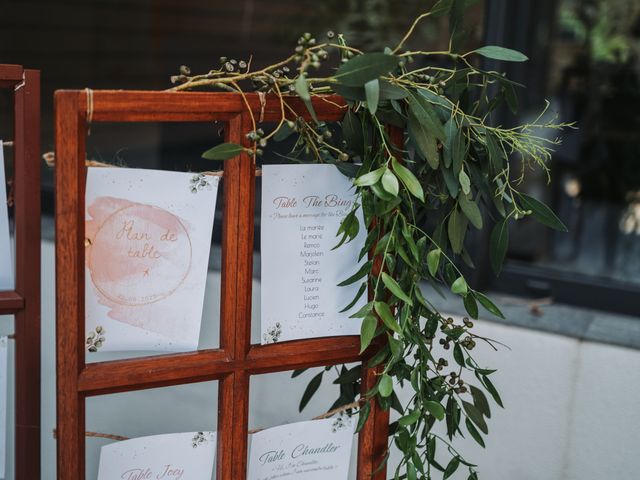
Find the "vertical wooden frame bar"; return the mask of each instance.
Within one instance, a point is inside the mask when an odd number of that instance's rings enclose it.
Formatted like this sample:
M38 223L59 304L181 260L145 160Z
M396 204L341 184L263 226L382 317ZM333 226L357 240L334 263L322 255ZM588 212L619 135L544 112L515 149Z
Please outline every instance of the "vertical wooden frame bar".
M56 196L56 299L57 409L57 437L65 441L58 441L57 462L58 480L68 480L84 478L85 466L85 399L78 386L78 377L84 366L84 231L85 151L86 123L80 108L80 92L62 95L56 92L55 113L56 123L55 127L57 164L55 176Z
M25 299L24 308L15 314L15 378L16 420L15 452L16 456L15 475L17 480L40 478L40 353L41 349L40 336L40 267L41 263L40 224L40 71L24 70L24 82L15 91L15 135L14 139L15 157L15 225L16 247L16 292Z
M0 314L15 314L15 319L15 476L16 480L31 480L40 478L40 348L40 189L40 75L38 70L26 70L17 65L0 65L0 87L13 89L14 107L14 197L16 260L15 291L0 292Z
M221 285L220 348L229 354L231 358L235 358L237 313L236 304L238 280L238 245L241 239L238 229L240 210L240 192L241 162L238 157L225 162L224 168L223 184L224 194L224 219L223 232ZM228 447L233 445L234 413L236 402L235 375L231 372L221 380L219 386L218 413L217 478L232 478L233 462L233 449ZM225 127L225 142L240 143L242 127L241 115L236 115L228 121Z
M238 254L238 278L236 312L236 332L235 359L246 359L251 346L251 332L253 265L254 218L255 206L255 164L252 158L246 153L241 153L240 158L240 188L238 200L241 206L238 225L238 234L240 238ZM245 370L235 370L235 386L234 424L233 439L233 463L234 467L232 478L246 478L248 442L248 422L250 403L250 376ZM245 134L254 129L250 114L246 111L241 114L241 125L240 136L235 138L236 142L246 147L250 146Z
M225 162L223 182L224 203L220 333L220 348L179 354L85 364L84 322L84 235L85 153L87 92L56 92L56 221L58 436L58 478L62 480L82 480L85 475L85 452L84 437L86 396L219 379L217 480L240 480L246 477L248 432L249 392L251 375L346 362L362 361L358 337L337 337L303 340L265 346L250 345L255 197L255 165L251 156L245 153ZM254 94L248 94L244 100L240 95L225 93L187 93L108 91L96 91L92 93L93 121L203 121L222 120L226 122L226 141L250 146L245 135L254 128L246 103L256 117L259 113L267 121L280 121L282 107L276 97L267 97L265 103ZM361 434L358 458L358 479L384 480L386 469L382 468L372 477L387 451L388 412L381 411L377 402L372 402L370 419ZM330 99L314 99L314 107L319 117L328 121L341 120L345 108L338 96ZM378 371L364 368L363 387L365 391L375 385ZM298 98L290 98L289 102L294 110L308 118L307 109Z

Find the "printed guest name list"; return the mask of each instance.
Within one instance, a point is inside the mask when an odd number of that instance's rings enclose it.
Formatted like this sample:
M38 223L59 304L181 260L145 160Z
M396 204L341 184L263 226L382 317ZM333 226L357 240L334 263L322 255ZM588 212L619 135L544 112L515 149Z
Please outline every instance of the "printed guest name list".
M348 318L349 313L338 314L356 296L358 285L338 288L337 284L357 270L359 253L364 244L364 234L333 251L338 241L336 233L343 218L352 210L355 199L350 179L343 176L333 165L273 165L263 167L261 239L262 279L262 344L304 338L359 334L359 321ZM361 302L354 309L361 307Z

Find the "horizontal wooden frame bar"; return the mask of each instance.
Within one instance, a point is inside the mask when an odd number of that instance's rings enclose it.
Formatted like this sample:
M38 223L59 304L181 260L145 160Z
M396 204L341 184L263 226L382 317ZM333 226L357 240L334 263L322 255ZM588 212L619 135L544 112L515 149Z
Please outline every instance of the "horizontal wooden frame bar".
M14 291L2 291L0 294L0 315L4 315L13 314L20 310L24 309L25 302L23 297Z
M126 359L87 364L80 374L78 380L78 391L87 396L107 394L136 389L142 389L166 386L178 383L192 383L217 379L234 370L230 367L231 361L227 353L219 349L211 349L194 352Z
M274 122L281 120L283 109L287 119L292 117L291 110L282 105L279 99L272 95L261 96L256 93L248 93L243 96L229 92L214 92L210 93L196 92L101 90L60 90L55 93L55 97L79 94L79 109L93 122L189 122L222 121L228 120L250 107L257 121ZM347 106L342 97L331 95L313 97L312 103L317 116L325 121L341 121ZM303 113L304 118L311 119L306 107L298 96L283 96L284 101L296 112Z
M0 88L10 88L23 81L24 79L24 68L20 65L2 64L4 65L0 65Z
M191 383L219 379L225 375L240 370L253 374L269 373L310 367L322 364L327 365L360 361L362 357L359 352L360 340L356 335L345 337L331 337L332 344L328 345L326 338L295 341L259 346L252 346L246 359L233 360L224 350L218 349L204 350L175 354L153 356L92 363L87 364L79 376L78 385L79 391L88 396L107 394L135 388L150 388L169 385L173 383Z

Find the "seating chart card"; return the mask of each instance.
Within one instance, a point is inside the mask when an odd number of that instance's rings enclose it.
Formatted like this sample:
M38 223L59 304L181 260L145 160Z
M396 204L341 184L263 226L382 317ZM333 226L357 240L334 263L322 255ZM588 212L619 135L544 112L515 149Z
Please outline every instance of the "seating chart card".
M302 165L264 165L262 171L261 259L261 340L263 344L297 339L359 334L360 322L348 316L366 303L366 295L362 296L349 312L338 313L353 300L359 290L359 283L344 287L336 286L358 270L359 266L358 258L366 238L360 214L360 232L356 239L333 250L339 241L337 234L341 221L353 208L355 199L352 181L346 177L333 165L306 164Z
M301 480L348 480L354 432L352 420L346 417L302 422L270 428L251 435L248 476L246 480L267 480L283 478Z
M206 177L198 174L123 168L88 168L86 198L86 272L85 270L87 351L157 350L162 351L183 351L196 350L198 345L219 177Z
M142 437L114 443L102 447L100 456L98 480L211 480L213 475L216 447L216 432L188 432Z
M8 365L8 337L2 336L0 339L0 478L5 478L6 462L7 419L7 387Z
M0 141L0 291L5 290L12 290L15 288L14 279L14 264L11 252L11 245L9 225L7 200L7 196L5 172L4 158L2 141Z

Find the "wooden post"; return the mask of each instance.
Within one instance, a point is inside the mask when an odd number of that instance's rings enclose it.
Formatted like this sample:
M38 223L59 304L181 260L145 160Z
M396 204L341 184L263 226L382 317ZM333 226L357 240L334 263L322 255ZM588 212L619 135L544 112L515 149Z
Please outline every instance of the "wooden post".
M0 65L0 87L14 89L14 206L16 253L15 291L0 292L0 315L7 314L15 315L15 461L15 480L32 480L40 478L40 353L41 349L40 336L40 210L40 73L36 70L28 70L16 65Z

